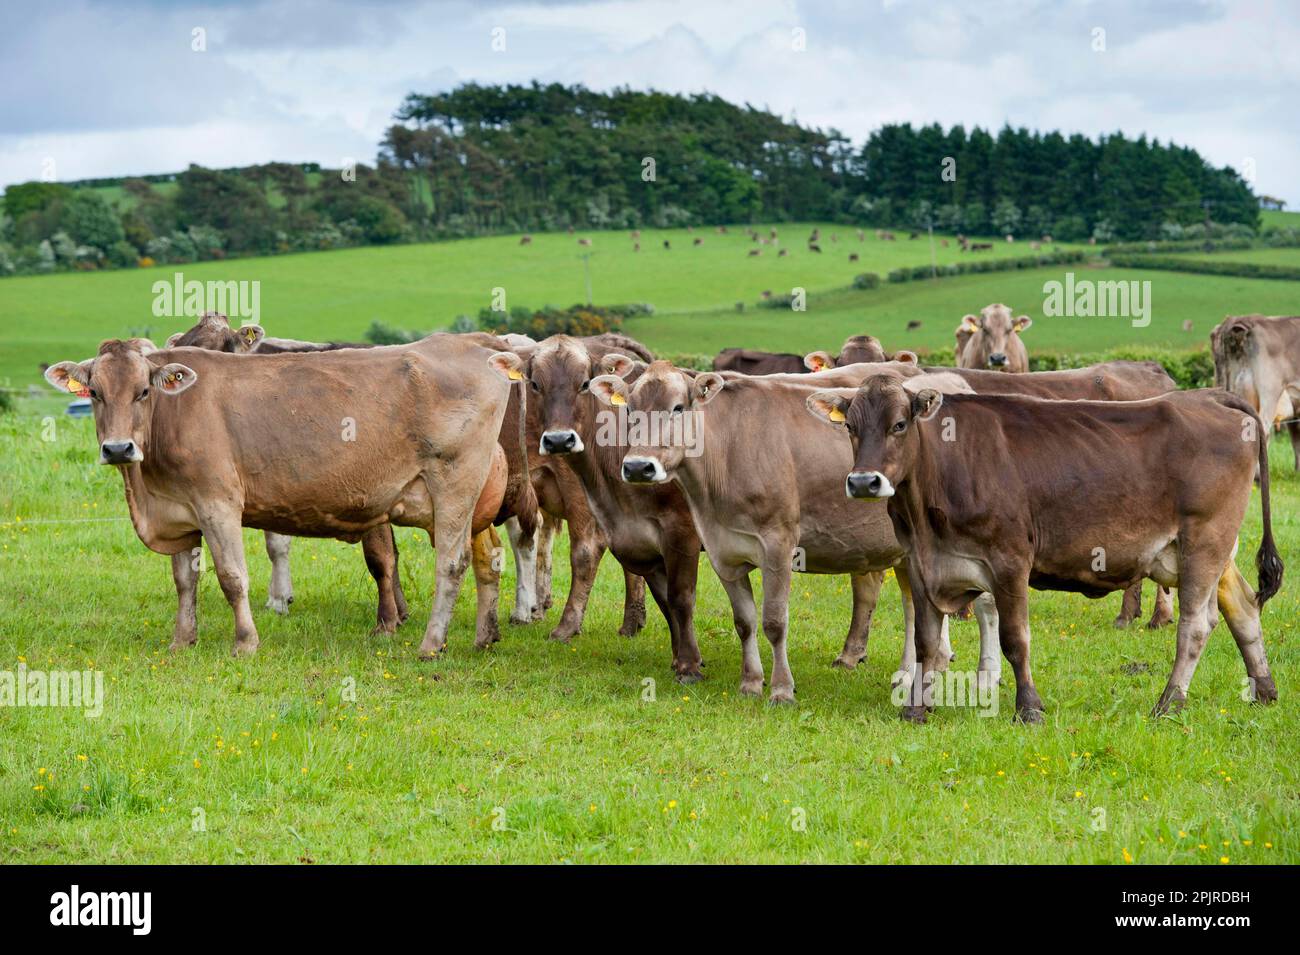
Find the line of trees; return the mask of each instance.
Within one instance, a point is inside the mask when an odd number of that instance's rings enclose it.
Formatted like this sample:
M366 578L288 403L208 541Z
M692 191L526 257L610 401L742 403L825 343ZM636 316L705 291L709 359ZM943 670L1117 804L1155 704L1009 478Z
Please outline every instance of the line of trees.
M33 182L9 187L0 216L0 274L130 266L507 232L811 220L980 234L1052 235L1057 241L1177 238L1184 229L1232 228L1248 236L1259 226L1258 203L1248 184L1232 169L1215 169L1192 149L1116 134L1099 139L1005 128L995 135L979 128L889 125L873 132L859 148L837 131L808 128L750 104L740 106L709 94L683 95L616 89L605 94L574 85L466 85L438 95L409 94L383 138L375 165L333 171L310 164L270 163L238 170L190 169L175 175L67 184Z

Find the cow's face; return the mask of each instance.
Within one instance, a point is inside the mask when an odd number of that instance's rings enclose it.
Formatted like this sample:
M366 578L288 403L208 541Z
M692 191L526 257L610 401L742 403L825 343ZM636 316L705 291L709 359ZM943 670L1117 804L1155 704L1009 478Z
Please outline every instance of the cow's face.
M539 451L542 455L582 453L585 449L580 432L589 422L591 411L589 388L592 377L603 369L624 373L632 367L631 359L618 355L605 356L598 364L582 342L568 336L552 336L533 349L526 361L525 374L529 381L530 415L535 412L541 428Z
M1012 355L1023 351L1018 335L1033 323L1028 316L1012 317L1011 310L1003 304L989 305L982 310L979 317L972 315L965 316L959 331L970 335L964 350L967 358L966 367L1003 371L1007 369Z
M215 312L205 312L193 328L183 332L177 333L168 338L166 347L198 347L208 350L232 353L254 352L264 337L264 330L257 324L244 325L237 329L233 328L225 315Z
M844 342L837 362L840 366L858 363L873 363L887 361L886 355L879 340L869 335L856 335L849 338Z
M816 392L806 400L808 410L814 415L848 431L853 448L854 466L845 479L845 492L848 497L860 499L883 499L891 497L910 473L918 450L917 423L934 415L942 403L942 396L935 389L925 388L913 393L905 389L901 376L890 374L870 378L855 391L844 389Z
M57 388L90 398L100 446L100 464L122 466L143 461L155 401L184 392L196 382L198 375L189 367L180 363L165 363L154 354L148 355L134 342L110 341L104 343L95 359L82 362L61 362L48 368L44 376Z
M592 380L591 389L597 399L616 408L627 406L629 446L621 466L621 477L625 482L635 484L661 484L672 480L689 450L698 447L694 415L724 387L724 378L714 373L702 374L692 379L666 361L656 361L648 366L632 387L619 375L602 375Z

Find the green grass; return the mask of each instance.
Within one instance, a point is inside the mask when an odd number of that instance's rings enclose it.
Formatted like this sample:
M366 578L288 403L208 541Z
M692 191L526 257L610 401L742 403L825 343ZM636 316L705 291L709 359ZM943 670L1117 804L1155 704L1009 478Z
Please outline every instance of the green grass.
M613 561L603 563L583 634L569 647L545 640L559 608L542 624L505 628L503 641L485 653L472 649L472 587L462 590L447 655L430 664L415 658L429 606L433 554L417 532L399 530L403 577L414 615L395 636L370 637L374 595L358 549L330 540L294 544L295 605L287 618L254 609L263 644L254 659L231 659L232 616L211 574L201 577L198 647L175 655L166 652L175 607L167 560L144 549L130 529L117 473L92 463L93 425L60 421L50 442L38 416L0 417L0 668L97 669L106 679L104 714L92 720L73 710L0 707L0 861L7 862L623 862L1075 862L1296 863L1300 724L1295 696L1300 603L1294 580L1265 610L1265 635L1282 701L1265 709L1241 701L1242 662L1222 625L1212 635L1181 717L1153 721L1145 716L1169 675L1173 632L1111 629L1119 600L1036 593L1031 601L1035 675L1049 712L1042 728L1012 725L1008 701L996 717L944 709L922 728L899 722L887 686L900 650L902 624L895 584L885 583L866 664L851 674L829 668L849 620L849 594L842 578L799 576L791 595L791 659L800 693L796 708L738 698L739 652L724 594L703 561L697 625L708 678L687 689L671 682L667 629L657 610L634 640L617 636L622 584ZM1283 558L1300 567L1300 484L1279 441L1273 455L1275 526ZM246 533L255 609L265 599L268 571L258 534ZM974 623L957 623L957 667L974 667ZM1241 565L1247 568L1260 534L1257 502L1243 527ZM567 590L567 563L559 554L556 593ZM656 681L656 701L641 699L647 678Z
M102 338L146 334L159 341L192 323L192 319L154 317L152 285L182 272L187 280L260 280L261 320L271 335L324 339L357 339L374 319L399 327L424 330L447 327L458 314L474 315L492 304L493 288L505 288L507 307L569 306L586 298L579 236L590 235L593 298L599 305L649 301L662 313L682 314L748 303L752 310L766 289L780 295L797 285L814 292L847 286L856 274L929 262L928 240L880 242L871 231L860 245L850 228L822 224L822 255L806 252L807 224L783 224L778 230L791 255L781 259L770 246L756 259L746 254L755 245L735 226L729 233L644 230L639 254L626 232L536 235L531 246L519 246L517 235L441 243L369 248L98 273L19 277L0 281L0 377L22 386L37 379L38 363L91 355ZM980 256L1029 255L1027 243L1002 244ZM789 315L762 311L752 319L752 324L788 325ZM952 242L946 250L935 240L939 262L959 261L963 255ZM762 335L745 340L761 348ZM690 244L695 236L705 241L699 248ZM673 244L669 252L661 247L665 237ZM831 232L839 233L839 243L829 242ZM847 261L855 250L862 261Z
M1209 261L1237 261L1261 264L1297 267L1300 266L1300 247L1281 247L1279 248L1262 248L1231 250L1216 252L1210 255L1203 253L1189 253L1179 254L1178 258L1184 258Z
M1274 226L1285 228L1300 229L1300 211L1261 210L1261 222L1263 226Z

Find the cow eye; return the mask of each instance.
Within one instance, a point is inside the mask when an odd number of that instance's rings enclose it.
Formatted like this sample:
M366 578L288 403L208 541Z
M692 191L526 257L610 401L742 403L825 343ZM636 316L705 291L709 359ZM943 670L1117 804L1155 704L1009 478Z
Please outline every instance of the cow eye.
M530 380L530 384L531 388L534 392L540 392L540 386L536 380Z
M136 398L136 401L141 401L148 397L150 390L147 386L141 392Z
M100 400L100 395L97 390L92 388L89 392L91 398L96 401Z
M590 380L589 378L588 380L584 380L579 389L579 393L585 393L589 390Z
M896 434L901 433L906 430L907 424L906 420L900 420L893 425L891 431Z
M676 404L672 410L672 414L682 414L684 411L684 406L681 404Z

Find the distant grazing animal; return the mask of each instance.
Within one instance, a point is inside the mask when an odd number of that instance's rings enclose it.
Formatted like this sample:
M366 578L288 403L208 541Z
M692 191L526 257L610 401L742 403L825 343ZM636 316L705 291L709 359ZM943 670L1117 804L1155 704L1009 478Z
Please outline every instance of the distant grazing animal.
M577 243L581 246L588 247L592 244L590 238L580 238Z
M663 242L663 248L667 250L671 248L670 240L664 239Z
M772 295L771 290L764 290L761 294L761 298L765 300L770 299Z
M1012 317L1011 309L1002 304L992 304L982 309L979 317L969 314L964 317L956 332L956 349L957 367L985 369L1019 374L1029 371L1027 352L1019 334L1033 323L1029 316Z
M895 235L891 232L885 231L880 234L880 238L884 241L895 241Z
M783 248L778 251L778 257L784 257L788 255L788 249Z
M950 245L947 239L942 239L941 242L941 247L946 248Z
M831 235L831 239L832 243L837 243L838 241L838 235L834 233Z
M703 244L703 238L697 237L693 239L693 246L699 246Z
M859 242L864 241L865 235L864 231L861 229L856 230L856 235Z
M568 226L566 232L571 235L574 233L574 229L572 226Z
M1053 240L1051 235L1044 235L1041 241L1045 244L1052 244Z
M1036 241L1032 241L1028 244L1031 251L1039 251L1041 247L1040 242Z
M923 323L919 320L911 320L907 323L906 330L908 331L912 331L921 327Z
M920 233L917 231L912 231L909 235L909 240L915 240L920 237Z
M1090 246L1091 245L1096 245L1096 237L1094 236L1095 237L1090 237L1088 241Z
M641 236L640 230L634 230L630 233L630 237L634 240L638 240Z
M519 245L527 245L532 243L532 235L523 235L519 241Z
M1183 321L1182 326L1182 331L1187 332L1191 332L1193 329L1193 324L1192 320L1188 319Z
M969 248L972 251L981 251L993 249L993 244L988 242L983 243L970 243Z
M774 227L770 231L770 238L775 240L778 236L778 232Z
M762 249L752 249L747 252L748 257L756 257L761 255Z
M855 262L859 261L859 255L856 253L850 253L848 258L850 262Z
M726 226L718 226L716 230L717 234L727 234L727 230Z
M814 243L809 243L808 247L811 252L821 253L821 249L820 246Z
M1014 243L1014 236L1011 234L1005 234L1005 241L1008 243Z
M640 246L639 242L635 242L637 243L634 243L634 249L633 247L634 252L639 252L640 250Z

